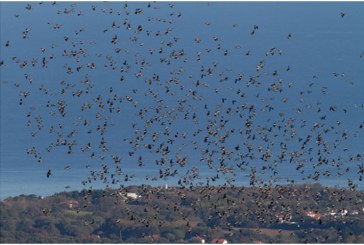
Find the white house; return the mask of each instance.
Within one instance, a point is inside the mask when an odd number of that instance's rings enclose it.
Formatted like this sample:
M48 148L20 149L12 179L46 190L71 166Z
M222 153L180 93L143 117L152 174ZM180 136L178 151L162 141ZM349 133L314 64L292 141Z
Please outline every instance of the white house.
M348 210L344 210L346 209L342 210L341 209L340 214L341 216L345 216L348 215Z
M128 193L126 194L127 198L130 198L135 200L136 199L141 198L141 196L136 193Z

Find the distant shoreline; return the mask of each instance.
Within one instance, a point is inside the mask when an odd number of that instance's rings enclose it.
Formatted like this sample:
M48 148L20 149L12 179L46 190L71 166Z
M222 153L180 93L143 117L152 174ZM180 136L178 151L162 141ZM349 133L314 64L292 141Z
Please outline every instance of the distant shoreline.
M51 194L41 195L34 193L21 194L9 196L2 196L0 192L0 203L9 198L25 197L30 196L43 198L55 196L62 193L69 193L76 192L81 193L90 189L93 191L104 191L106 190L111 191L115 191L120 189L141 188L143 187L150 188L166 189L166 185L144 185L146 184L136 185L131 184L129 185L124 185L119 188L111 187L113 188L108 187L104 188L91 188L73 189L61 191L56 191ZM295 188L305 186L309 186L313 187L316 186L331 189L349 190L348 186L337 185L331 185L319 183L312 183L308 182L300 183L298 182L294 184L280 184L278 183L270 185L273 189L278 187ZM239 190L241 189L268 188L268 185L258 185L254 186L246 185L236 185L232 186L226 185L220 185L217 184L213 185L202 185L194 186L192 190L197 189L209 188L213 188L220 189L218 188L227 189L235 189ZM184 187L176 185L170 185L172 186L167 185L167 189L187 189L191 190L188 186ZM364 185L360 185L354 189L359 192L364 191Z

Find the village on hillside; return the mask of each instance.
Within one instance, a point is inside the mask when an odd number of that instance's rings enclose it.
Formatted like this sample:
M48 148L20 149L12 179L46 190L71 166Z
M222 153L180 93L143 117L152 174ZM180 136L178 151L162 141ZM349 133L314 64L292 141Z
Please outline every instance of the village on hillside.
M319 185L284 186L261 189L262 196L265 190L271 192L271 201L277 200L273 207L270 201L263 203L261 198L255 194L258 187L224 188L220 187L200 188L193 190L177 187L132 186L117 190L85 190L81 192L64 192L49 197L27 196L8 198L1 202L1 227L1 239L6 242L30 240L36 242L43 241L46 235L49 242L87 242L91 243L110 242L121 242L132 243L136 242L159 243L179 242L188 243L259 243L280 242L284 243L319 242L332 242L338 240L355 243L364 241L364 205L359 198L354 203L352 198L362 196L363 192L323 187ZM331 203L331 206L343 208L331 208L327 198L332 193L348 197L337 203ZM293 200L290 195L302 195L301 201Z

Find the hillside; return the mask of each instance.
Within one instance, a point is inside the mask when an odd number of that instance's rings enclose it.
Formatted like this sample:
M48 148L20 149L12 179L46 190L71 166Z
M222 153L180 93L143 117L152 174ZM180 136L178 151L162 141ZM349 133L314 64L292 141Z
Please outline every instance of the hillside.
M42 198L34 195L8 198L1 202L1 243L140 243L198 243L203 239L209 243L226 241L230 243L251 243L264 242L297 243L307 242L334 243L341 242L364 243L364 206L362 202L363 192L324 187L319 185L297 185L295 186L257 187L197 187L191 190L172 187L167 189L147 186L131 186L117 190L85 190L81 192L65 192Z

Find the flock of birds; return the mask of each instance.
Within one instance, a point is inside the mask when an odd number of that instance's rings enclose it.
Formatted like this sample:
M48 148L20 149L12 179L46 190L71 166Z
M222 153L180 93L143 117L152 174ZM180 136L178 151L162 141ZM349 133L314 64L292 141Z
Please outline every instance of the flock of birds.
M1 71L16 66L23 77L13 83L19 92L19 107L26 111L26 124L35 143L26 152L42 165L50 165L45 177L50 178L58 172L53 170L51 162L63 165L66 171L71 171L82 163L90 174L82 183L91 190L93 183L101 182L110 187L124 186L141 177L143 183L167 183L171 180L181 187L187 187L217 185L233 187L243 180L255 187L274 183L319 182L323 178L336 178L350 173L359 178L348 177L348 187L354 190L364 174L363 153L348 146L353 139L362 139L363 122L352 122L344 116L363 111L364 105L345 106L338 101L334 104L325 103L331 88L320 81L319 75L313 73L309 83L294 80L290 74L300 68L289 64L282 67L281 57L286 56L284 45L294 45L295 37L294 31L281 34L284 38L280 46L271 46L261 53L240 43L232 47L224 43L224 37L214 35L214 24L208 21L202 24L211 35L194 37L175 28L183 26L184 14L172 3L111 3L112 8L106 3L61 3L27 3L19 13L14 13L14 22L21 22L23 15L29 15L47 5L46 10L56 12L56 17L44 23L41 33L46 34L40 42L42 47L26 45L34 38L35 27L24 24L24 28L19 34L23 44L29 49L29 54L22 54L1 60ZM234 23L229 28L236 30L248 40L259 40L259 34L265 30L259 23L245 29ZM17 48L15 40L7 40L4 34L1 51L10 57ZM348 81L346 72L332 71L332 80ZM84 23L83 18L99 19L101 23L110 22L106 25ZM337 17L345 21L346 13L340 12ZM341 86L350 86L351 82L343 82ZM244 66L237 64L244 59ZM71 25L67 18L75 20ZM86 25L76 27L80 23Z

